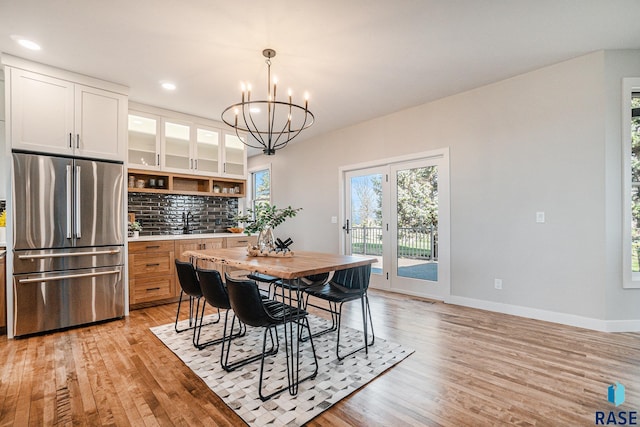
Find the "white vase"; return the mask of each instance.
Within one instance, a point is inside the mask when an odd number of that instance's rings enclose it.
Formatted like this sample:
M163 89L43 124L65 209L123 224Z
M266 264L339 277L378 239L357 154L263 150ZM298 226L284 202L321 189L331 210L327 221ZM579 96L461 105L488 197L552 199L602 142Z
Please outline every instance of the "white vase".
M133 238L135 239L139 238L139 231L133 231Z

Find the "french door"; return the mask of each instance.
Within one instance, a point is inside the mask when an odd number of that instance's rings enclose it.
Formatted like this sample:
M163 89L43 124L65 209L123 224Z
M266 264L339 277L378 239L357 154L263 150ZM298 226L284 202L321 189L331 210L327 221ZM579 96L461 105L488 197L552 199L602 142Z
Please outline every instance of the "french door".
M440 154L417 159L393 162L383 165L344 170L344 249L346 254L359 254L376 257L377 261L372 267L371 287L438 299L446 299L450 292L449 255L449 209L448 158L445 152Z

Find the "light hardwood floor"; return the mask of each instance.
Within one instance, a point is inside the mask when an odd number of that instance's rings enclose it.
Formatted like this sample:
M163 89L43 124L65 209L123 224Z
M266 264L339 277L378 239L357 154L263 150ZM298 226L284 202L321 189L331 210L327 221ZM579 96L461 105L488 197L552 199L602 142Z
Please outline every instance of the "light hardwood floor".
M371 302L377 336L412 347L415 353L362 389L337 404L311 422L311 426L528 425L595 425L595 411L640 410L640 334L628 333L608 334L422 300L417 298L371 291ZM127 319L25 339L9 340L0 337L0 425L135 425L205 425L236 426L244 423L149 331L149 327L172 322L177 304L134 310ZM626 386L626 402L617 408L607 402L607 387L616 380ZM350 325L358 327L358 304L354 304L347 317Z

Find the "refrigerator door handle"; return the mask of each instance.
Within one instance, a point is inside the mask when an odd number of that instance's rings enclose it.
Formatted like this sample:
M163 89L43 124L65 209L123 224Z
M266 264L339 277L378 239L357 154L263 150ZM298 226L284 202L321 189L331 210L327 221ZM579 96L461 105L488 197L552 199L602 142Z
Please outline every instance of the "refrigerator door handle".
M120 270L114 270L112 271L97 272L89 273L85 273L65 275L47 277L19 279L18 282L21 283L37 283L42 282L64 280L69 279L89 277L94 277L108 275L116 274L120 274Z
M66 214L66 238L71 240L72 236L72 187L73 183L72 170L72 166L67 164L66 169L66 207L67 205Z
M81 167L76 165L76 174L75 197L75 206L76 230L75 228L76 239L81 238Z
M35 254L29 255L18 255L18 259L25 260L45 259L54 258L58 258L77 257L82 256L105 255L114 255L120 253L120 249L115 249L111 250L107 250L90 252L64 253Z

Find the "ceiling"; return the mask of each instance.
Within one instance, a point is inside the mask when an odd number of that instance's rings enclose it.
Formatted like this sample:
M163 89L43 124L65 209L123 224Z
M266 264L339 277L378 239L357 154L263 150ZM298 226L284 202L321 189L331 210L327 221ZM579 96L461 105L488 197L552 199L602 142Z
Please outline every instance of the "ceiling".
M130 100L217 120L225 107L240 100L240 81L252 82L255 94L266 93L266 66L261 52L265 47L277 50L271 72L279 77L279 87L291 87L300 103L304 91L310 92L309 106L317 118L314 126L299 136L300 140L487 84L600 49L640 49L640 0L325 0L226 0L0 0L0 51L17 56L126 85L130 88ZM27 51L11 39L12 34L30 38L43 46L41 51ZM160 81L173 81L178 87L171 93L160 88Z

